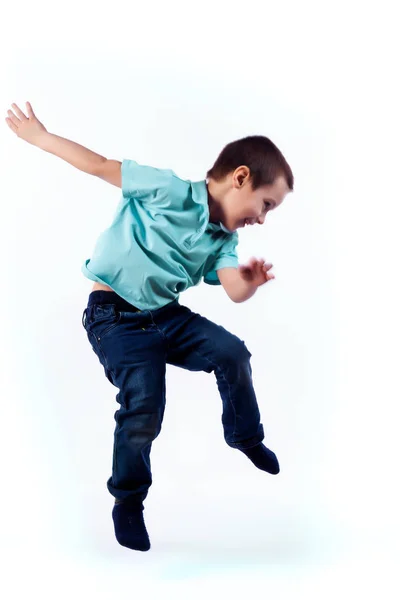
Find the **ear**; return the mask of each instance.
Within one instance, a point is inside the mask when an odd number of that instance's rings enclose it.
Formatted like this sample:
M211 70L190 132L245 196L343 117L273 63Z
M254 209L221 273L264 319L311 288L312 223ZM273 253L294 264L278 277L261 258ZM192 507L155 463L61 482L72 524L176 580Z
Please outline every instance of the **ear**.
M246 165L242 165L238 167L237 167L233 175L233 179L235 187L239 188L244 186L246 182L250 180L250 170Z

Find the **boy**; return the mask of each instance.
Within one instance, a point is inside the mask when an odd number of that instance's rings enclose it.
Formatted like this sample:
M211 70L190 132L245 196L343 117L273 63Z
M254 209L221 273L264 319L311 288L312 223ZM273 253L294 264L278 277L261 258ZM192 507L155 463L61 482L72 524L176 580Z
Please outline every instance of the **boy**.
M14 103L8 113L7 124L18 137L65 160L80 170L96 176L122 189L122 197L111 225L98 239L93 255L81 268L85 276L95 282L82 318L89 341L109 380L119 391L116 398L121 407L116 411L112 475L107 482L108 491L116 498L112 513L116 538L121 545L136 550L149 551L150 543L143 517L143 504L152 481L150 462L151 445L160 432L165 408L165 381L166 363L194 371L214 372L223 406L222 420L225 440L228 445L241 451L260 469L273 474L280 472L276 455L263 444L264 433L253 385L249 351L239 338L180 304L178 299L181 292L203 280L210 284L221 284L232 301L242 302L250 298L261 285L274 278L270 272L272 264L252 258L246 266L239 266L237 257L238 227L264 223L267 212L276 208L293 188L293 174L282 154L270 140L262 136L252 136L231 143L224 148L204 181L193 182L180 179L172 171L142 166L131 160L109 160L73 142L48 133L27 102L27 117Z

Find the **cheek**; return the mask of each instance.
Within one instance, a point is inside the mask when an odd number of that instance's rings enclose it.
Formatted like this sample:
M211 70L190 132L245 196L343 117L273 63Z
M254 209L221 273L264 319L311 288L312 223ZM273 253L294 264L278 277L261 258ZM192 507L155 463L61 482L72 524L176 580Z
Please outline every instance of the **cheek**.
M236 205L236 214L246 217L246 216L250 216L254 211L254 203L252 202L244 201L239 204Z
M255 217L259 216L260 213L258 207L253 204L252 204L247 207L246 215L249 217Z

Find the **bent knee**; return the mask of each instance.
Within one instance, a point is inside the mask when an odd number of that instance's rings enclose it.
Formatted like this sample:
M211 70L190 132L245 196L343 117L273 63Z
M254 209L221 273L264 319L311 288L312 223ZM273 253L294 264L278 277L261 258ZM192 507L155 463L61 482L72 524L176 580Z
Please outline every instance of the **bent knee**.
M235 364L235 365L248 363L251 357L251 353L244 342L235 336L227 343L220 347L219 362L225 364Z

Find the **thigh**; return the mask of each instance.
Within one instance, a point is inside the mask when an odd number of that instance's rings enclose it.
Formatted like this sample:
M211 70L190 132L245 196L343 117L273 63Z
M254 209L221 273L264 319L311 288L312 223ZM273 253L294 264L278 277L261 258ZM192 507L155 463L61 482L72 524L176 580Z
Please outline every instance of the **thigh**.
M180 327L174 332L172 339L168 339L169 343L167 355L167 363L193 371L203 371L210 372L219 367L227 367L233 363L249 361L251 355L243 340L223 327L198 314L188 310Z
M136 411L142 408L158 410L165 399L166 345L165 340L159 331L155 328L150 315L143 313L122 312L110 307L106 309L103 304L103 309L92 312L86 321L85 328L92 347L104 369L109 381L121 391L117 399L128 408L134 403Z

